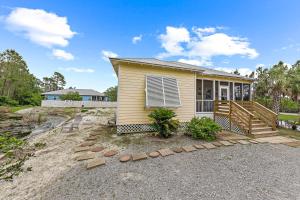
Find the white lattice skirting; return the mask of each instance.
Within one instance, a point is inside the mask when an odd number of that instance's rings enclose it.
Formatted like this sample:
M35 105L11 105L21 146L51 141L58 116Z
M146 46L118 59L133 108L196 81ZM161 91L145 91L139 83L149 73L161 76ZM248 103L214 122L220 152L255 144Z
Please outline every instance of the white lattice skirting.
M231 129L230 130L230 125L229 118L225 116L215 116L215 122L219 124L224 130L228 130L238 134L243 134L243 135L245 134L244 130L239 127L234 123L232 121L231 125Z
M153 132L156 130L150 125L152 124L128 124L126 125L117 125L117 134L133 133L146 132ZM179 126L179 131L184 131L186 129L187 125L188 122L181 122Z

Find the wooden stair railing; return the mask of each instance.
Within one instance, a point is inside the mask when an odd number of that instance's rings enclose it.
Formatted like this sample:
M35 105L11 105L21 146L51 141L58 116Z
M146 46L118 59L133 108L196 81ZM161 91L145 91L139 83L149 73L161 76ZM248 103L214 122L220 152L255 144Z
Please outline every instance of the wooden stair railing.
M248 134L251 134L252 130L252 121L254 117L254 114L253 114L249 111L240 105L236 102L232 101L230 101L230 116L229 114L230 128L231 126L231 121L233 121L239 126L245 130Z
M276 130L277 122L277 114L271 110L260 104L254 101L252 101L253 108L254 114L268 125L272 127L272 130Z

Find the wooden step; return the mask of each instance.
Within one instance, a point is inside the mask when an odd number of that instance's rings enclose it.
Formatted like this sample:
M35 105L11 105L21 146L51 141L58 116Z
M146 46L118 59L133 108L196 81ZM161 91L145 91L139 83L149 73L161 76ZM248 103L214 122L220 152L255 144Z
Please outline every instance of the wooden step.
M251 133L251 137L252 136L255 138L267 137L279 135L276 133L280 132L277 130L275 131L269 131L257 132Z
M260 123L252 123L252 127L255 128L261 127L265 127L266 125L266 124L262 122Z
M266 127L258 127L252 128L252 133L263 132L268 131L272 131L272 127L264 126Z

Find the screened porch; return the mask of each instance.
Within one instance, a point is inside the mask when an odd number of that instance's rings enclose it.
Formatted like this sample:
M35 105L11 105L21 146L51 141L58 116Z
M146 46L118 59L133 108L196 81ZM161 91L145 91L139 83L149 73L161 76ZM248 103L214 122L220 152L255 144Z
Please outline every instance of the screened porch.
M228 81L209 80L203 79L197 79L196 86L196 113L200 114L203 113L212 113L214 109L214 100L224 100L243 101L247 101L251 100L251 84L247 83L234 82Z

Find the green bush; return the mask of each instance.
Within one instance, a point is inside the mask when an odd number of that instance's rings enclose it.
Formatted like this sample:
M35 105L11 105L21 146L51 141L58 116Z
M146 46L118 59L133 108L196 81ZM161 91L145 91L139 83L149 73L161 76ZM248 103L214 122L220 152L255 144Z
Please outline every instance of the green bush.
M196 139L202 139L210 141L216 139L216 133L219 131L221 131L221 127L211 119L207 117L197 118L199 117L195 117L188 123L187 130L187 134L191 136Z
M287 98L282 98L280 104L280 111L283 112L291 113L295 113L299 112L299 109L300 107L298 102L291 100L293 99Z
M18 101L12 99L6 96L0 96L0 106L6 106L4 105L9 106L16 106L18 105Z
M24 141L15 137L11 137L7 135L2 135L4 136L0 136L0 152L7 153L8 151L16 149L20 147L24 144Z
M169 109L165 108L158 108L151 112L148 116L152 119L153 123L154 124L152 124L155 130L159 132L160 136L164 137L166 138L171 136L174 131L176 131L179 125L179 121L172 118L176 117L176 116L175 112Z
M82 97L80 96L78 92L70 92L68 93L60 96L61 101L62 100L67 100L78 101L82 101Z

